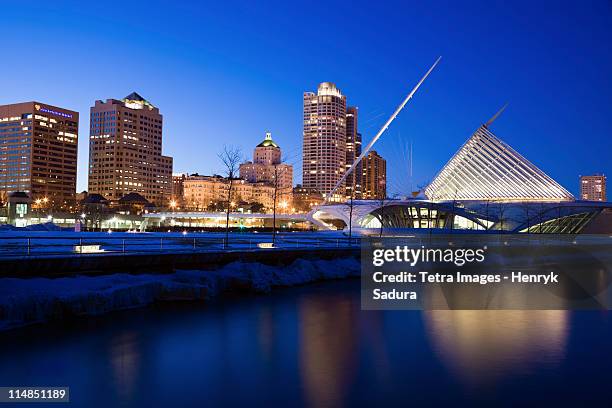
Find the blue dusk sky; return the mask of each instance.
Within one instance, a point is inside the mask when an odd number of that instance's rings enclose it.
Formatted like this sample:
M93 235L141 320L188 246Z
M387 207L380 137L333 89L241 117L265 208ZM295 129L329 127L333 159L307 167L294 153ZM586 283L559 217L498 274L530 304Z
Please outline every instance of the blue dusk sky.
M163 153L174 157L174 171L209 174L223 170L217 156L224 144L239 145L246 158L268 130L295 166L296 184L301 178L302 92L315 90L321 81L335 82L348 99L348 104L360 107L360 130L367 143L439 54L444 59L375 147L387 160L390 194L407 194L411 186L427 184L474 130L508 101L509 107L491 128L501 138L575 194L578 189L578 175L598 172L612 174L612 3L608 1L566 2L561 1L335 2L159 2L123 2L91 1L1 2L0 31L3 46L0 67L0 104L35 100L81 112L78 191L87 189L89 109L97 99L122 98L135 90L158 107L164 116ZM411 141L414 149L413 178L409 177L406 150Z

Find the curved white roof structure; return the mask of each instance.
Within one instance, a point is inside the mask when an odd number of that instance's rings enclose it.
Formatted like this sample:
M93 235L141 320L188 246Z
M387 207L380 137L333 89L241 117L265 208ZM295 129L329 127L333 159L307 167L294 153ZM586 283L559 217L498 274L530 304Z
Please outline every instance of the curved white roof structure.
M478 129L466 142L437 175L425 190L425 195L431 200L532 201L571 201L575 198L564 188L508 145L497 137L488 129L489 125L498 114L494 118Z

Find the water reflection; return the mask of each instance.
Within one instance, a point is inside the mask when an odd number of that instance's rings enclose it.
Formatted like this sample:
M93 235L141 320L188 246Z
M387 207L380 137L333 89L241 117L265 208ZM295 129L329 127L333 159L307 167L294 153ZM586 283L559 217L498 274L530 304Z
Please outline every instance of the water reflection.
M359 305L349 299L329 296L304 298L298 305L300 326L301 330L299 355L300 361L300 371L305 391L305 399L308 405L314 407L324 407L341 406L346 394L352 375L356 369L355 345L357 325L356 320L356 315L359 311Z
M56 324L0 335L0 384L35 384L70 385L72 405L81 407L148 406L200 407L205 406L300 406L317 407L344 406L445 406L501 405L523 406L542 401L554 406L610 405L609 368L612 364L612 318L608 313L547 311L361 311L359 281L321 284L279 291L271 296L260 296L201 306L189 304L129 311L63 326Z
M544 364L554 368L564 358L568 329L568 312L557 310L532 310L528 311L508 310L451 310L424 312L427 333L437 354L448 367L455 372L455 377L473 386L483 385L497 381L502 376L508 376L526 371L535 365Z
M275 330L274 329L274 317L269 307L262 307L258 314L258 332L257 337L259 344L259 351L269 362L272 358L272 353L274 345Z
M140 363L140 353L141 345L136 331L120 332L116 337L112 338L109 350L114 382L118 397L122 400L127 401L131 400L135 389Z

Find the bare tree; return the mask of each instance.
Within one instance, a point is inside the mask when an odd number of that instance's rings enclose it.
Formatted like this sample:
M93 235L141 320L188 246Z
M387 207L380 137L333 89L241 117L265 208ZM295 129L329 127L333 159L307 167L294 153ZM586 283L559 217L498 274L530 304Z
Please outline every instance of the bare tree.
M542 230L544 222L544 215L546 211L545 205L542 201L541 203L540 201L539 223L539 233L542 234L543 230Z
M451 221L450 226L451 234L454 229L454 224L456 215L457 197L458 190L456 188L455 190L452 202L452 212L451 210L452 216L452 223Z
M380 206L380 224L381 224L379 233L379 237L383 238L381 237L383 236L384 222L384 217L385 213L384 212L386 207L392 199L397 199L397 194L395 194L391 197L387 197L387 195L385 194L381 194L379 198L378 198Z
M348 231L348 244L351 245L352 233L352 229L353 217L354 205L356 182L357 173L361 174L356 168L352 173L350 177L350 184L351 182L350 193L348 199L345 203L349 210Z
M506 220L506 216L505 214L508 207L507 208L507 203L503 201L499 201L498 203L497 201L497 209L499 217L499 231L500 237L504 232L504 221Z
M281 186L281 181L284 177L288 169L286 165L282 165L286 163L286 158L282 158L279 162L274 164L273 197L273 220L272 243L274 247L276 240L276 219L278 203L278 199L279 195L285 194L285 191L281 191L281 187L286 188L285 186Z
M224 243L224 247L227 248L229 241L229 220L231 209L233 181L238 177L239 165L242 160L242 154L240 148L233 146L228 146L226 145L218 155L219 158L222 162L225 168L225 174L229 182L226 204L226 226L225 231L226 231Z
M379 198L380 208L380 225L379 238L382 238L383 234L384 224L384 210L386 202L386 198L385 195L381 195L380 200Z
M532 231L531 232L530 208L530 204L528 203L522 203L522 206L525 217L526 231L529 235Z

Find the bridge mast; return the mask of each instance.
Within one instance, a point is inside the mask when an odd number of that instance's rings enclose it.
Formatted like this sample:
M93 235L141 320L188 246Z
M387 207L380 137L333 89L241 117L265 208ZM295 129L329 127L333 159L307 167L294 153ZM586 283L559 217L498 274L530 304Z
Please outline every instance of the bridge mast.
M348 175L352 172L373 146L375 143L388 128L389 126L416 92L421 85L437 65L442 57L440 56L416 85L399 106L362 152L360 156L354 161L352 165L344 174L327 196L326 200L330 199L339 187L346 179Z

